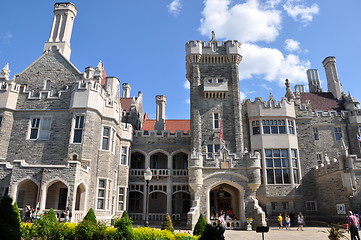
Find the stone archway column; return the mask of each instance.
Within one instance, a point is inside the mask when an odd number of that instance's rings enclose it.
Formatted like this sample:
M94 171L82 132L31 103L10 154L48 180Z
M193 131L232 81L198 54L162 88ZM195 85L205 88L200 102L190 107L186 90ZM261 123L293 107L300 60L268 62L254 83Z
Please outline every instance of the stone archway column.
M39 201L40 205L39 203L40 210L44 210L46 206L46 195L47 197L46 190L47 190L45 186L42 186L41 190L40 188L40 203Z

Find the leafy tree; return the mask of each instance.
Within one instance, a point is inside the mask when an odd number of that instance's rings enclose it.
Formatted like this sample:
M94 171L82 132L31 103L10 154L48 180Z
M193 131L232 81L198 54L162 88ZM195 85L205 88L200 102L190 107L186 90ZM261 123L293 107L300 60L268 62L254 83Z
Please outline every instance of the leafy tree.
M197 222L193 231L193 235L200 235L202 236L206 228L207 223L205 218L204 218L202 214L201 213Z
M94 224L97 224L97 221L96 216L93 209L91 208L90 208L87 213L85 217L84 216L83 221L87 220L88 221Z
M0 239L15 240L19 240L21 237L20 227L20 223L18 218L19 214L15 212L13 207L12 204L12 199L8 196L4 196L0 201L0 230L1 228L0 235Z
M17 215L17 216L19 223L22 222L21 218L20 213L17 202L14 202L13 206L13 210Z
M172 222L172 221L168 213L165 216L161 229L162 230L168 230L172 232L174 232L174 228Z
M35 228L38 236L42 237L46 237L50 238L55 236L57 229L58 221L55 213L53 209L51 207L50 211L43 216L39 219L34 222Z
M118 229L119 235L121 240L130 240L134 239L134 235L133 230L132 221L129 217L127 212L125 211L124 210L122 217L115 220L114 225L114 227Z

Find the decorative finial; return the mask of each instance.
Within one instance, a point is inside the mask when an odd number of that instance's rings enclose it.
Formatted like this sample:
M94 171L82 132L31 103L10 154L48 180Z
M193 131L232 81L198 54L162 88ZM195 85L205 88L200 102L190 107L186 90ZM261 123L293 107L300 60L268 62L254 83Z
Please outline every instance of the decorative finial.
M0 78L1 77L5 78L5 80L9 80L10 74L9 63L7 63L2 70L0 74Z
M285 80L285 85L287 88L290 87L290 84L288 79Z
M293 92L290 87L290 83L288 79L285 80L286 91L286 95L285 95L288 101L292 100L290 99L295 99L295 96Z
M216 41L216 38L215 33L216 32L212 31L212 36L211 41Z

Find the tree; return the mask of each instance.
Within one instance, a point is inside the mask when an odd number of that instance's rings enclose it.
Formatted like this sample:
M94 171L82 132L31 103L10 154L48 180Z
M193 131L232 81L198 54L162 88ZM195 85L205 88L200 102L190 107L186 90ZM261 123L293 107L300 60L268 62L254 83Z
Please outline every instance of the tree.
M125 211L124 210L122 217L115 220L114 223L114 227L117 228L117 229L119 233L120 239L129 240L135 239L134 238L132 222L132 221L129 217L127 212Z
M174 232L174 228L172 222L172 221L168 213L165 216L161 229L162 230L168 230L172 232Z
M93 209L91 208L90 208L87 213L85 217L84 216L83 221L87 220L88 221L94 224L97 224L97 221L96 216Z
M204 218L202 214L201 213L197 222L193 231L193 235L198 235L202 236L206 228L207 223L205 218Z
M12 199L8 196L4 196L0 201L0 230L1 228L0 235L0 239L15 240L19 240L21 237L20 227L20 223L18 218L19 214L15 212L13 207L12 204Z
M56 233L58 222L56 215L53 209L51 208L48 213L47 213L42 217L34 222L35 228L36 233L41 237L53 237Z

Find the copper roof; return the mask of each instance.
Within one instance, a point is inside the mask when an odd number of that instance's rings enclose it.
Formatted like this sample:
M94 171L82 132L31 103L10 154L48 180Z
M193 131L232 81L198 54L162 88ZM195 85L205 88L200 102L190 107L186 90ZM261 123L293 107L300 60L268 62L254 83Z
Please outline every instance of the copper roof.
M165 120L165 130L167 130L173 133L178 130L178 131L182 131L186 133L190 131L190 120ZM146 119L143 124L142 130L148 131L153 130L155 130L154 126L156 122L156 120L154 120Z
M302 92L300 93L301 99L301 104L306 104L309 100L311 105L311 109L314 111L340 111L345 109L342 101L337 100L333 95L332 93L328 92L320 92L314 93Z

